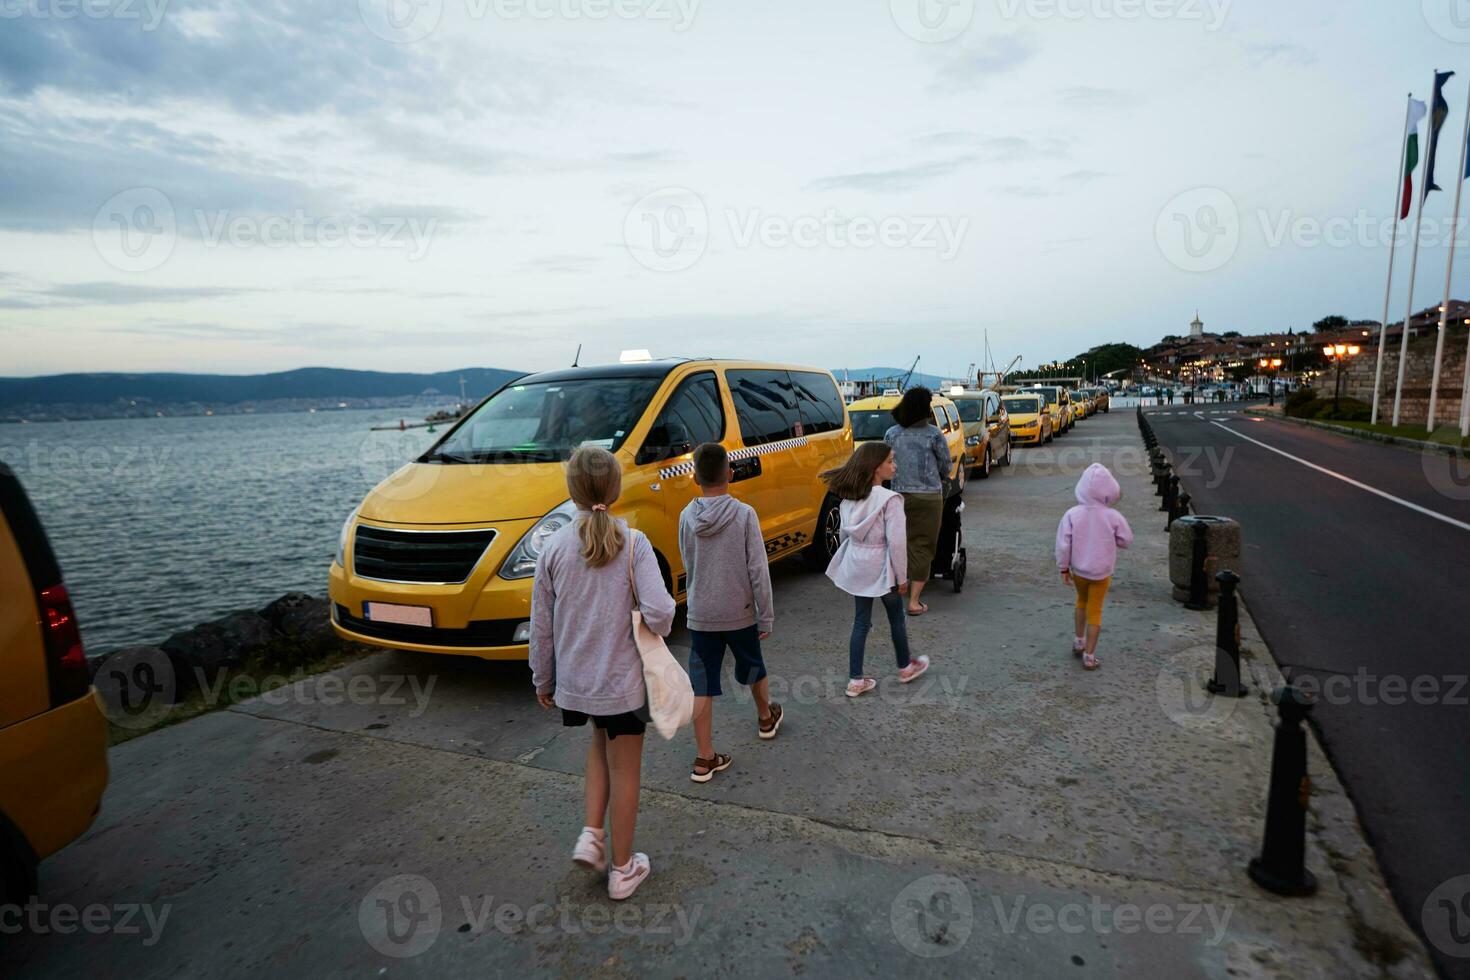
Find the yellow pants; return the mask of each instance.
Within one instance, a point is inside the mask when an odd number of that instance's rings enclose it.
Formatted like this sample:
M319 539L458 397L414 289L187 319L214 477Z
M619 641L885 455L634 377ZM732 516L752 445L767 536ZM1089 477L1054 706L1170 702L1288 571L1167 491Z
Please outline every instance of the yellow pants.
M1077 594L1076 609L1085 611L1087 625L1100 626L1103 603L1111 581L1110 577L1099 580L1086 579L1073 573L1071 577Z

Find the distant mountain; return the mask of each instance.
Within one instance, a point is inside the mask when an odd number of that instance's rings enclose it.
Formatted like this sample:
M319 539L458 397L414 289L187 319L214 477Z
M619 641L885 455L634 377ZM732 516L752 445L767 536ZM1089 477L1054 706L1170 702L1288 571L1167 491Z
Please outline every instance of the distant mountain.
M286 372L245 376L160 373L137 374L110 373L58 375L27 378L0 378L0 408L17 405L104 405L122 401L145 401L155 404L201 403L222 405L290 399L340 399L393 398L434 395L459 399L461 375L470 399L481 398L525 372L488 368L475 368L431 374L394 373L323 368L306 368Z
M902 378L907 374L908 368L886 367L870 367L868 368L833 368L832 372L839 381L844 380L860 381L865 380ZM921 385L932 389L938 386L942 380L948 380L937 376L916 371L909 382L910 386Z

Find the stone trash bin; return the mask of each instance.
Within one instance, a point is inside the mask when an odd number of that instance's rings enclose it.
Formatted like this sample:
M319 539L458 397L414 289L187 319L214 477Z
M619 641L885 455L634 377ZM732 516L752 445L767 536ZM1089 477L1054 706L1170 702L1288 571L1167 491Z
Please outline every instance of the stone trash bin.
M1169 571L1174 599L1183 602L1189 600L1191 568L1196 527L1204 526L1206 545L1205 575L1207 586L1207 602L1212 607L1216 605L1219 585L1214 576L1217 572L1228 569L1241 574L1241 528L1237 521L1226 517L1197 515L1177 518L1170 528L1169 557Z

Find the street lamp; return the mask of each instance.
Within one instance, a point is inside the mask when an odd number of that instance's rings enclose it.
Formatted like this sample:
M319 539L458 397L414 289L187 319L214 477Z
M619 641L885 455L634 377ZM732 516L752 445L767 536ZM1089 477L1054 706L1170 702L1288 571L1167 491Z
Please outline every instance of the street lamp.
M1330 361L1335 362L1337 370L1335 378L1333 415L1337 416L1339 412L1340 390L1342 374L1346 359L1357 356L1360 352L1360 347L1355 344L1336 343L1324 345L1323 351Z
M1260 358L1258 366L1263 371L1270 369L1271 373L1268 378L1268 404L1274 407L1274 389L1275 379L1283 362L1280 357L1273 358Z

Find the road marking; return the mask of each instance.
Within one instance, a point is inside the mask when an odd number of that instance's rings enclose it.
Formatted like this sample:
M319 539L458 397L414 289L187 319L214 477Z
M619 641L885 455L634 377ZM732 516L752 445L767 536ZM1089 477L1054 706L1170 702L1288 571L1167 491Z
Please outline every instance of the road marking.
M1212 421L1211 423L1236 436L1324 474L1420 513L1464 530L1470 531L1470 524L1434 511L1361 482L1306 460L1237 431L1218 421Z

